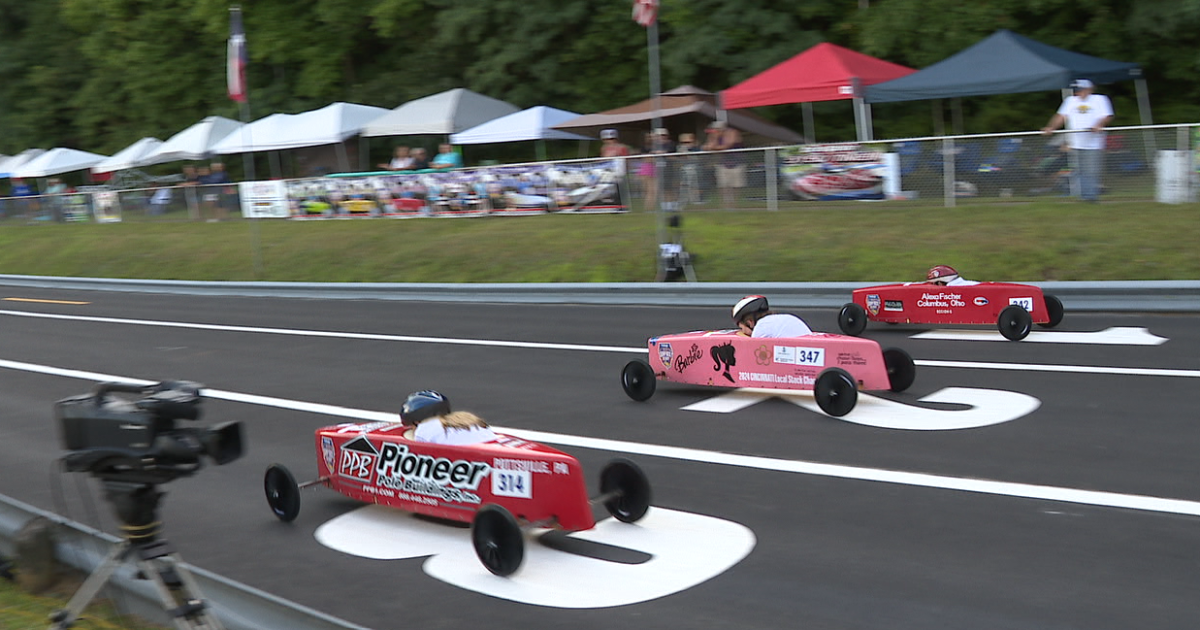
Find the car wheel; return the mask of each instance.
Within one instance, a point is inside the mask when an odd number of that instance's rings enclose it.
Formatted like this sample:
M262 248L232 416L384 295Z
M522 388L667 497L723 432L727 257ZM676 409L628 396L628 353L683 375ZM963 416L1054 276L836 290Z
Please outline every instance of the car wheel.
M814 386L814 393L817 404L822 411L831 416L838 417L844 416L853 409L857 401L857 387L852 375L840 368L829 368L820 373Z
M645 361L635 360L626 364L622 371L622 385L625 392L631 399L640 402L646 401L654 394L656 387L656 378L650 366Z
M1025 338L1031 330L1032 324L1032 318L1028 311L1019 305L1011 304L1003 309L998 316L997 325L1000 332L1007 339L1013 341L1019 341Z
M883 351L883 358L887 371L889 382L889 390L893 392L900 392L909 388L915 380L915 364L909 353L899 348L888 348Z
M1045 294L1044 299L1045 305L1049 321L1039 325L1044 328L1052 328L1056 326L1061 322L1064 315L1064 308L1060 299L1053 295Z
M651 490L647 475L633 462L622 457L609 462L601 472L600 483L600 491L602 495L616 494L603 502L604 506L611 516L621 522L632 523L641 519L647 513L651 499Z
M859 336L865 330L867 323L867 313L861 306L855 303L847 303L842 308L839 314L838 321L839 327L844 334L854 336Z
M510 576L520 568L524 555L524 535L514 516L504 507L494 504L486 504L477 512L472 522L471 529L472 542L479 560L491 573L503 577Z
M291 522L297 517L300 509L300 496L298 486L293 476L287 468L280 464L273 464L267 468L264 478L264 488L267 501L272 511L279 520L286 522Z

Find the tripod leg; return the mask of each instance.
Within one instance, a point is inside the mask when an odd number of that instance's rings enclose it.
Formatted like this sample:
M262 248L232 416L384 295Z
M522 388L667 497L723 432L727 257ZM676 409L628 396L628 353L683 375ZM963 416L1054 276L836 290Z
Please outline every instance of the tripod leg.
M78 617L108 581L130 550L130 542L122 541L109 554L105 559L88 577L72 597L65 608L54 613L51 617L52 624L49 630L64 630L70 627Z
M137 563L143 574L154 583L165 612L170 615L175 626L181 630L219 630L223 628L216 617L210 611L191 573L181 564L179 556L173 552L168 543L162 540L137 548Z

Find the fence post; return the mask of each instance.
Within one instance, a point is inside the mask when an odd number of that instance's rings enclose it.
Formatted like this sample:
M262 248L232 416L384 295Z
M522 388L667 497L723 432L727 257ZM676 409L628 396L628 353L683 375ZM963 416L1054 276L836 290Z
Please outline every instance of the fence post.
M767 189L766 193L767 205L768 211L776 211L779 209L778 198L778 173L776 165L776 154L774 148L767 148L765 154L764 159L766 171L766 178L765 178Z
M956 206L955 183L956 166L955 163L955 144L953 136L943 138L943 181L944 187L945 207L950 208Z

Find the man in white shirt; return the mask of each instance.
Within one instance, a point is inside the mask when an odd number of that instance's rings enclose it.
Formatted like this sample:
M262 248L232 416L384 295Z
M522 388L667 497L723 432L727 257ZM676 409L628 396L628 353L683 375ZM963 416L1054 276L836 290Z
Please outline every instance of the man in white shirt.
M1080 198L1088 202L1097 202L1100 194L1100 177L1103 170L1103 158L1106 140L1104 129L1111 121L1114 115L1111 102L1106 95L1093 94L1094 84L1089 79L1078 79L1071 84L1073 94L1065 99L1057 111L1042 130L1043 134L1049 134L1065 125L1067 129L1077 132L1068 134L1068 141L1075 157L1075 167L1078 171Z
M814 333L800 317L789 314L775 314L770 309L767 299L760 295L751 295L743 298L736 303L732 310L732 317L739 330L739 334L759 338L780 338L804 336Z

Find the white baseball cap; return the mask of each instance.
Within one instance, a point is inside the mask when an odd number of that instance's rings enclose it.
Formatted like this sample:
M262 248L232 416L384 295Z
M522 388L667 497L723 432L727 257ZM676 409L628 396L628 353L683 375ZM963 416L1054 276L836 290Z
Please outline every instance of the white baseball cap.
M1089 89L1095 88L1093 82L1087 79L1076 79L1070 86L1073 90Z

